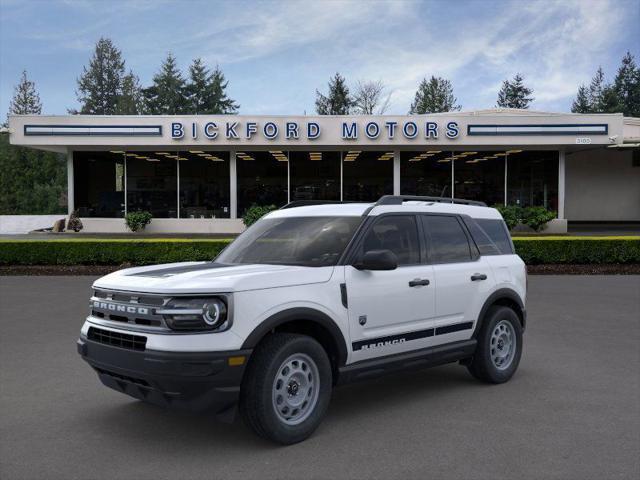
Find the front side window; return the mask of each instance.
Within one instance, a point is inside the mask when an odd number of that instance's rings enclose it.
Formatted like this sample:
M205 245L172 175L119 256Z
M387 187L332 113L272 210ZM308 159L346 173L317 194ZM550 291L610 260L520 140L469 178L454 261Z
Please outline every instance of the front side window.
M398 265L414 265L420 263L420 250L419 239L415 217L410 215L396 215L380 218L365 235L362 245L361 254L365 253L372 250L389 250L395 254L398 260Z
M240 236L219 255L216 261L225 264L270 264L295 265L313 267L332 266L336 264L362 220L362 217L288 217L284 218L264 218L252 226Z
M432 263L443 263L466 262L471 261L471 252L469 243L466 235L462 227L456 217L450 216L423 216L422 218L424 227L430 239L430 257Z

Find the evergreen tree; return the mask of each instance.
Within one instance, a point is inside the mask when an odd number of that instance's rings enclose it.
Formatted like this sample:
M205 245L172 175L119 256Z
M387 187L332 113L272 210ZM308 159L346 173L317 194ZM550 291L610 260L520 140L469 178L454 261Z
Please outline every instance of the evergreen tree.
M623 57L621 65L618 70L613 86L622 111L625 116L629 116L640 117L640 70L636 65L633 55L629 52Z
M14 88L14 95L10 103L9 109L9 113L18 115L33 114L41 114L42 108L42 104L39 96L37 92L33 81L28 80L26 70L23 70L19 84Z
M589 101L591 113L604 113L604 93L607 86L605 80L604 72L600 65L597 70L589 85Z
M520 74L516 74L512 81L506 80L503 82L502 87L498 94L497 106L504 108L527 109L534 98L530 96L533 92L533 90L525 86L523 81L524 79Z
M117 106L122 87L122 82L125 75L125 64L120 50L116 48L112 41L107 38L100 38L96 45L95 50L88 67L83 67L83 73L77 81L78 85L77 98L81 105L80 113L85 114L110 115L117 113Z
M329 91L327 97L316 89L316 110L319 115L346 115L350 113L354 105L354 101L351 97L345 79L337 72L334 77L329 80Z
M574 113L591 113L591 105L590 101L589 92L585 86L581 85L578 90L576 98L572 103L571 112Z
M147 110L152 114L165 114L170 115L188 113L188 104L186 96L186 84L178 67L175 58L170 52L163 62L159 73L154 76L152 86L142 91L145 97Z
M221 71L217 65L208 82L208 89L210 93L208 109L206 113L219 114L236 114L240 106L236 102L227 96L226 91L228 84L222 71Z
M460 110L461 106L456 104L457 100L453 93L453 88L450 81L440 77L431 76L429 80L425 78L421 81L410 109L409 114L422 114L443 112L456 111Z
M66 158L59 154L10 145L9 135L3 134L0 138L0 214L49 214L65 212L67 179L66 174ZM40 114L42 107L34 83L28 80L24 71L10 103L9 112L13 114Z
M211 74L204 64L201 59L195 59L189 69L190 78L185 90L188 102L188 106L190 113L197 114L236 114L239 107L233 100L228 98L226 94L226 90L228 83L225 79L224 74L217 65Z
M116 113L123 115L138 115L144 113L144 100L138 77L130 71L130 72L122 78L121 92L117 100Z

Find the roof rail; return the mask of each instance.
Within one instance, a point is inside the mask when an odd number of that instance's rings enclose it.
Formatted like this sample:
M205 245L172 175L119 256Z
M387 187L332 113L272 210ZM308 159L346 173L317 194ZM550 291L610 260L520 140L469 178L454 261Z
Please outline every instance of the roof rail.
M359 202L351 201L327 200L296 200L288 203L280 208L280 210L298 207L318 205L331 204L342 204L357 203Z
M384 195L375 204L374 206L387 205L400 205L404 202L409 201L420 201L427 202L448 203L475 206L482 206L487 207L486 203L479 201L447 197L425 196L397 195Z

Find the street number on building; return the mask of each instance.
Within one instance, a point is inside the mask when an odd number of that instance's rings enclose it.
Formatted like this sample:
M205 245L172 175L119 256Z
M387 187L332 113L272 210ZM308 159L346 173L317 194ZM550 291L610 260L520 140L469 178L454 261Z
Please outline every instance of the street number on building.
M592 139L588 137L577 137L575 143L578 144L590 144L592 143Z

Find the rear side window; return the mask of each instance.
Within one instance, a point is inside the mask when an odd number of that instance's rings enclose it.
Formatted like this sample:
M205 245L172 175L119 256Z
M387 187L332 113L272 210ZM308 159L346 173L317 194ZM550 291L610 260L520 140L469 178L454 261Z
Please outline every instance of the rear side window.
M467 227L481 255L499 255L502 253L485 231L479 225L476 220L469 217L463 217L463 220Z
M430 258L432 263L444 263L465 262L472 261L471 251L467 236L457 218L452 216L422 216L423 225L429 237L430 253Z
M378 220L367 233L364 237L361 252L362 254L368 251L373 250L385 249L393 252L398 257L398 265L414 265L420 263L420 247L416 221L414 216L394 215L393 216L383 217Z
M501 254L513 254L513 246L511 242L507 228L502 219L474 219L477 223L487 235L499 250Z

